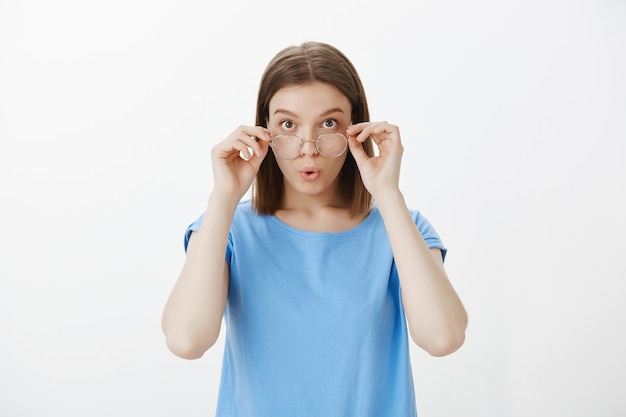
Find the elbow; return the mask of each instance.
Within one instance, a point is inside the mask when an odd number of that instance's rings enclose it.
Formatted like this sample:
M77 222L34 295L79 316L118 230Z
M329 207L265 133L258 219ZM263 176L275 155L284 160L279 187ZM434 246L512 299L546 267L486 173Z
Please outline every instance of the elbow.
M166 343L169 350L175 355L183 359L191 360L198 359L203 356L204 352L191 344L187 343L183 343L171 340L170 338L166 338Z
M467 325L467 320L455 326L445 328L433 329L426 334L422 332L411 330L411 337L415 343L433 357L443 357L452 354L462 347L465 341L465 333Z
M213 346L217 340L219 333L219 329L217 332L209 334L205 334L204 337L196 337L189 335L181 334L177 332L172 332L164 331L166 339L166 344L169 350L178 357L189 360L199 359L203 356L205 352Z
M446 326L439 328L439 331L435 332L433 337L430 342L425 348L428 354L434 357L443 357L452 354L462 347L465 341L468 322L468 317L466 311L462 309L462 314L459 314L458 319L450 323Z
M427 345L423 346L424 350L430 355L434 357L443 357L451 354L455 352L464 344L465 338L465 331L453 333L447 335L438 337L438 338Z

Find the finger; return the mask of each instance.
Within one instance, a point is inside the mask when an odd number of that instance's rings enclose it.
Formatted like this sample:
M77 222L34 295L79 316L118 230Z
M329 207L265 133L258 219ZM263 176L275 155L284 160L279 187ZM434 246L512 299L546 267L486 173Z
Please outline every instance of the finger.
M271 141L271 132L267 129L261 126L257 126L253 127L250 127L241 132L252 137L256 140L264 141L267 142Z
M386 134L399 133L399 128L396 126L385 122L375 126L374 126L371 133L374 134Z
M369 157L365 151L361 142L358 142L354 136L349 136L348 141L349 148L358 166L369 159Z
M268 143L263 134L263 139L259 139L258 137L252 135L248 136L244 134L237 139L242 142L247 148L251 149L254 154L258 156L263 156L263 152L259 142ZM237 149L244 150L239 148Z
M242 132L244 135L248 135L250 140L251 140L258 144L262 142L268 144L272 141L272 136L270 130L261 126L256 126L254 127L249 127L245 128ZM265 152L261 146L255 145L250 146L250 142L246 141L253 150L256 155L262 157L266 154L266 149Z
M231 160L238 157L241 150L241 145L237 145L232 139L228 139L218 144L212 149L212 153L213 157L218 158L224 160Z
M355 136L359 135L362 131L372 124L372 122L362 122L360 123L354 124L348 127L347 131L346 132L348 136Z
M248 160L248 164L249 162L257 173L259 169L261 164L268 152L269 144L268 142L262 141L263 142L259 142L262 152L262 156L254 155Z
M253 151L250 146L243 141L241 140L237 140L232 143L232 149L236 151L238 154L238 156L246 160L250 159Z
M397 126L384 122L369 125L360 135L367 135L372 138L375 143L379 145L384 141L391 140L392 142L399 141L400 138L399 129Z
M382 127L388 123L386 122L371 122L369 123L356 125L354 130L350 132L356 135L356 140L360 142L364 142L367 138L372 136L374 133L381 132L381 129L385 129ZM373 138L375 142L377 142L377 138Z

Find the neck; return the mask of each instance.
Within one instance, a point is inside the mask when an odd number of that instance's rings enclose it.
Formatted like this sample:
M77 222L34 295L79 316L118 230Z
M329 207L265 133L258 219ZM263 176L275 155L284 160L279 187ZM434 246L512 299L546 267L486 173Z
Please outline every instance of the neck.
M326 208L341 209L349 209L350 204L340 197L337 187L330 187L322 192L315 194L306 194L298 192L285 183L285 187L279 210L301 211L304 212L314 213Z

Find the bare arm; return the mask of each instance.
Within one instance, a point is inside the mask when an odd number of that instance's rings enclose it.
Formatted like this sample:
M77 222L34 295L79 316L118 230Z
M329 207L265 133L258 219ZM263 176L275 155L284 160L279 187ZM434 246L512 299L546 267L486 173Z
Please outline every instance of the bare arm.
M415 343L433 356L444 356L457 350L464 342L467 323L467 314L444 269L440 250L428 248L412 218L399 188L399 174L403 148L398 127L384 122L354 124L348 130L350 149L355 158L364 183L376 201L386 226L399 276L402 294L402 299L409 330ZM360 144L370 136L378 147L380 156L368 157Z
M188 359L200 358L215 342L218 338L229 287L229 269L225 257L229 231L238 202L250 186L268 149L270 137L268 131L261 127L253 127L241 126L225 140L214 147L211 152L214 184L214 188L209 198L205 214L199 232L193 232L188 244L186 257L183 267L165 306L162 318L162 326L169 349L178 356Z
M225 257L229 229L237 202L231 201L218 195L211 194L203 221L198 233L192 233L187 249L187 253L184 265L164 309L162 324L168 347L176 355L186 359L195 359L201 357L215 342L218 338L229 285L229 272Z
M429 249L410 215L401 193L397 191L381 195L377 203L385 224L392 248L399 276L402 293L402 299L409 330L414 342L433 356L444 356L457 350L464 342L467 323L467 314L444 269L440 249Z

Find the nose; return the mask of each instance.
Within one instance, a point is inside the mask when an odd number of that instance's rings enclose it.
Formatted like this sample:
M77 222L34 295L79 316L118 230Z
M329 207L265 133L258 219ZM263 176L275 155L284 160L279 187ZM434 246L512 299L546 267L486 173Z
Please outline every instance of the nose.
M317 132L314 126L302 126L300 132L302 140L302 144L301 155L310 155L312 156L318 153L316 145Z
M316 139L302 139L302 144L301 155L310 155L312 156L317 154L318 153L316 145Z

